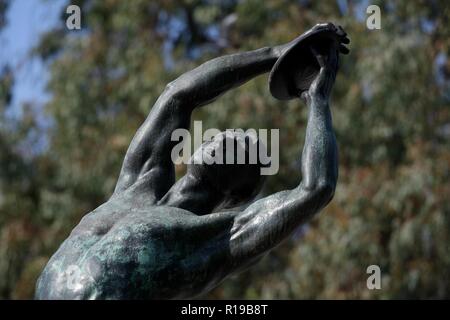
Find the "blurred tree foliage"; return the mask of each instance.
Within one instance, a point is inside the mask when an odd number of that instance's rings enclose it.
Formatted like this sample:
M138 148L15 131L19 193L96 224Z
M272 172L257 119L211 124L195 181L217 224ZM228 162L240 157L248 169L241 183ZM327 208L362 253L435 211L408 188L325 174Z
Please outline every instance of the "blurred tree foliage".
M103 203L112 192L127 145L167 82L204 61L218 55L279 44L289 41L318 22L331 21L344 25L352 40L351 55L343 58L333 97L333 115L340 151L340 178L334 201L311 223L301 228L289 239L250 270L226 281L206 298L448 298L450 294L450 142L450 22L450 5L448 1L374 1L382 10L382 30L369 31L365 24L367 1L222 0L133 0L72 0L82 8L82 31L65 30L65 13L61 12L61 26L43 36L33 53L46 61L52 70L48 89L53 97L44 110L52 123L50 130L41 132L30 107L20 120L10 121L5 115L14 78L12 71L4 69L0 77L0 298L29 298L33 295L35 280L48 259L85 213ZM262 76L223 97L212 105L196 112L195 117L204 121L204 127L231 128L280 128L280 174L269 178L264 192L268 193L292 187L300 180L298 158L304 137L306 110L299 101L283 103L272 98L267 89L267 76ZM366 268L372 264L380 265L382 272L382 290L369 291L366 287ZM46 135L49 146L45 151L29 154L38 135Z

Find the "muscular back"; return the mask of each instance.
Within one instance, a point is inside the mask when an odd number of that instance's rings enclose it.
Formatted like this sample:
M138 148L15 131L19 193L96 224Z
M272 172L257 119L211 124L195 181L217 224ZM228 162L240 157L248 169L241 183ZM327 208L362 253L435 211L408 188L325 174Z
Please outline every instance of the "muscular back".
M87 215L83 219L51 259L38 281L37 299L138 299L161 298L181 298L199 295L217 285L231 270L229 255L229 233L234 217L234 213L223 213L204 216L197 216L185 210L166 206L152 206L144 209L136 208L136 202L119 197L112 199Z

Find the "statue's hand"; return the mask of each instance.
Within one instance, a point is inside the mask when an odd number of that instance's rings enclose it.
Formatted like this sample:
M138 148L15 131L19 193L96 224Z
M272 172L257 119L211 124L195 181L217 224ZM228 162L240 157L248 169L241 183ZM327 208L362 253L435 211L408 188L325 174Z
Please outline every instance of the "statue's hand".
M339 44L339 49L340 53L344 54L348 54L349 50L345 46L345 44L349 44L350 42L349 38L348 38L346 33L341 26L336 27L333 23L321 23L316 25L312 28L304 33L306 34L314 31L322 29L327 29L333 31L337 37ZM284 54L290 47L296 43L295 39L291 41L291 42L277 46L273 48L275 54L277 58Z
M312 83L308 91L304 91L301 98L308 104L311 100L320 101L328 101L334 84L339 64L339 52L336 43L331 43L324 48L312 47L310 48L316 58L319 65L320 65L320 69L319 73Z

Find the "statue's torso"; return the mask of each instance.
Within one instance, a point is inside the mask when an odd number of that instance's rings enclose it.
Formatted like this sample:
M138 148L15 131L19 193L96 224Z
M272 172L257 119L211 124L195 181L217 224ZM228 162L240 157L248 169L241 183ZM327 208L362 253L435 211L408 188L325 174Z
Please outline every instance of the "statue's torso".
M109 201L84 217L80 223L71 233L48 263L38 282L36 297L44 299L88 299L98 298L110 299L181 298L198 294L215 285L228 273L228 254L229 232L234 214L213 214L205 216L197 216L185 210L164 206L152 206L123 198L118 198Z

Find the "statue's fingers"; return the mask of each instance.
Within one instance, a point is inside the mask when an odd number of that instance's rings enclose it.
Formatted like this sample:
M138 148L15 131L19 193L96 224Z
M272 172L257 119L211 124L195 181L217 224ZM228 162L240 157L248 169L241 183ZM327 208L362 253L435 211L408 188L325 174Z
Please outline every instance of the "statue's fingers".
M341 38L340 41L341 43L348 44L350 43L350 39L346 36L345 36Z
M341 28L343 27L339 25L337 28L337 33L339 36L346 37L347 35L347 34L343 28Z
M349 54L350 50L347 47L342 44L340 44L339 47L339 52L343 54Z
M336 30L336 28L333 23L329 22L327 23L322 23L316 24L313 28L314 30L321 29Z

